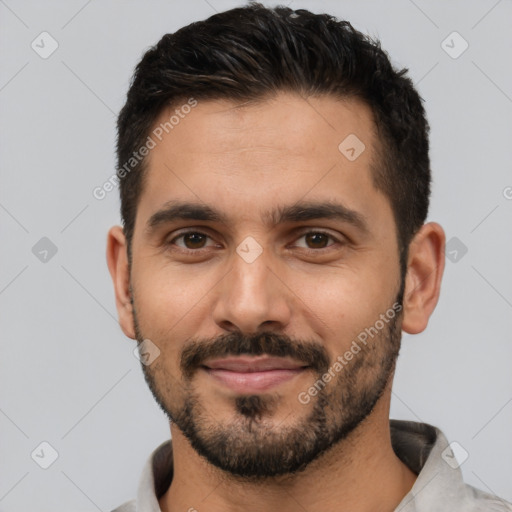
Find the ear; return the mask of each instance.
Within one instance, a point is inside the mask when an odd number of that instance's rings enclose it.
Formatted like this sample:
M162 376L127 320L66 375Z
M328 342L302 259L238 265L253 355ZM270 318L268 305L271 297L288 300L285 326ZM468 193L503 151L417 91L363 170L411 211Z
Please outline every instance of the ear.
M120 325L125 335L132 339L136 338L134 329L133 312L131 303L130 284L130 276L125 235L121 226L114 226L108 231L107 246L107 263L113 282Z
M421 332L426 328L429 319L438 301L442 276L444 271L445 261L445 233L439 224L433 222L423 225L414 237L409 246L408 262L403 305L404 305L404 313L402 325L402 329L409 334L416 334Z

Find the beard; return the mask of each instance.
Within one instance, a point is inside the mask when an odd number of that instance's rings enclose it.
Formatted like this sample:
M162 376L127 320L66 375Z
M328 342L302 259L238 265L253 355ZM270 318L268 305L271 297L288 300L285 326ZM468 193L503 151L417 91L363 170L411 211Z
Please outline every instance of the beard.
M222 422L208 411L204 400L194 385L193 378L207 359L237 355L288 357L303 362L316 377L311 383L320 381L334 363L323 346L315 341L292 339L287 336L268 332L251 335L234 332L211 339L199 339L189 340L182 351L180 361L181 378L171 375L162 363L162 356L150 365L142 365L145 379L158 405L189 441L194 450L211 464L234 477L245 481L258 482L273 477L301 472L313 461L355 431L370 414L383 394L393 374L401 343L401 313L396 313L360 351L310 400L308 415L299 414L305 405L294 405L295 414L301 419L290 425L281 425L271 421L272 415L282 407L283 396L267 393L237 396L232 403L234 413L232 421ZM134 326L137 339L140 344L145 338L139 327L134 306ZM395 304L402 304L404 282ZM167 340L154 340L158 346L164 347Z

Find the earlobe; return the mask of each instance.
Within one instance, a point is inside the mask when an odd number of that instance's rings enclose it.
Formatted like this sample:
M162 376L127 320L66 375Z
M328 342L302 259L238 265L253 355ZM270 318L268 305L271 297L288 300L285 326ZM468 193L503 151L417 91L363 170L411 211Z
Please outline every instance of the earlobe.
M402 325L402 329L409 334L416 334L422 332L426 327L439 298L441 282L445 264L445 233L439 224L432 222L422 226L409 245L408 263L404 299L404 313Z
M130 286L130 272L127 253L126 239L121 226L114 226L109 230L107 240L107 249L106 254L109 271L113 282L116 301L116 306L118 313L120 325L125 335L132 339L136 338L134 330L133 314L132 310Z

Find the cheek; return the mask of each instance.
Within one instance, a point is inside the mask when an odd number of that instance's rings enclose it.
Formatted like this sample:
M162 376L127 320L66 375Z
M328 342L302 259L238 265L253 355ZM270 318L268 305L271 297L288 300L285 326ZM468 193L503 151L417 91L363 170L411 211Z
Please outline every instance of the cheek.
M340 268L332 271L327 274L311 276L290 276L291 282L301 283L294 290L300 299L297 303L303 305L301 314L308 318L308 322L313 323L314 331L326 342L326 347L332 358L344 352L350 344L364 329L374 325L381 315L389 309L393 302L396 283L391 277L395 274L389 270L385 272L376 264L362 266L356 270L345 268Z
M157 393L165 402L167 406L181 402L186 392L183 383L183 377L180 367L180 359L185 341L196 334L197 326L197 316L202 304L201 298L205 295L204 280L190 275L191 270L179 270L160 258L146 256L138 259L132 270L132 280L135 310L140 333L144 339L148 339L159 348L158 358L145 370L150 377Z
M217 281L211 271L196 268L192 265L184 266L176 266L148 261L146 265L141 265L139 271L133 273L134 289L140 309L144 311L144 316L149 320L158 324L162 323L169 326L186 315L194 314L194 310L206 297Z
M194 268L193 265L177 268L169 265L153 264L148 260L146 265L140 265L132 274L136 310L139 327L142 334L156 343L166 358L178 357L183 343L189 338L197 336L205 321L211 313L211 304L209 304L209 293L219 281L216 271Z
M345 340L352 332L365 321L370 305L363 291L365 287L360 285L356 279L349 280L344 276L329 276L329 279L314 279L307 285L302 287L298 294L301 299L311 312L311 316L318 319L318 326L324 340L335 339L340 341Z

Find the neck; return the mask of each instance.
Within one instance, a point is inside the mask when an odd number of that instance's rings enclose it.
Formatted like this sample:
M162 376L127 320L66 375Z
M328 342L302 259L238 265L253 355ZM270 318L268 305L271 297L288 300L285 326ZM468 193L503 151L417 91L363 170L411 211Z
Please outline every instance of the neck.
M232 512L237 511L252 512L277 509L283 512L296 512L297 508L311 512L373 512L377 510L384 512L393 511L414 484L416 476L394 453L391 443L389 421L389 397L382 397L370 416L345 439L338 443L307 466L305 470L296 474L270 478L260 483L247 482L232 476L211 465L203 458L198 455L175 425L171 424L173 452L174 475L170 488L160 500L161 512L205 510L212 512Z

